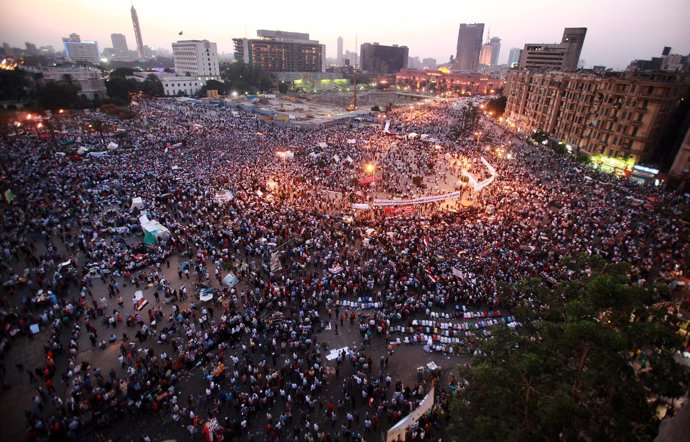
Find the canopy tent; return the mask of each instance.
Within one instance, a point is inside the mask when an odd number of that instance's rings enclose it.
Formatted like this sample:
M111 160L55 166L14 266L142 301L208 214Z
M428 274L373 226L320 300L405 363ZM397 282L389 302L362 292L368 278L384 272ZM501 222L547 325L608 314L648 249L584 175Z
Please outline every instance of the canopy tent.
M120 146L117 143L111 142L107 145L107 150L115 150Z
M223 284L232 287L236 286L239 282L237 277L231 272L230 271L223 279Z
M107 156L107 152L105 151L101 151L99 152L89 152L85 155L87 156L90 157L102 157Z
M90 149L85 146L81 146L77 151L77 154L82 155L86 154L89 150Z
M327 148L328 146L326 142L320 142L316 144L321 148Z
M137 209L142 209L144 208L144 204L142 198L140 197L134 197L136 198L132 198L132 202L131 205L130 210Z
M144 233L144 243L149 245L153 244L157 244L160 239L164 239L169 237L170 233L168 229L157 221L153 220L148 220L145 214L139 218L141 226Z

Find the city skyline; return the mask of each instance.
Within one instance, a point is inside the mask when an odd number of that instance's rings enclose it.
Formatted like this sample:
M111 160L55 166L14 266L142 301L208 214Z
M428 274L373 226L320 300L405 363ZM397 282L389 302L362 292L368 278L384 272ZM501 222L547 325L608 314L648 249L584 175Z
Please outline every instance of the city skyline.
M377 42L388 45L395 44L409 47L412 56L437 58L438 63L446 63L455 53L459 23L479 22L490 26L492 36L500 37L504 48L521 47L532 42L555 43L564 27L588 27L588 34L581 56L590 67L597 64L622 69L633 59L644 59L659 55L664 46L671 46L674 53L690 54L690 32L685 25L685 18L690 16L690 3L680 0L641 1L637 0L607 0L596 2L589 0L572 0L560 2L557 17L550 17L544 14L552 5L548 0L516 1L508 5L498 0L492 0L475 5L447 5L442 14L423 16L406 9L355 0L355 16L328 13L317 20L300 12L280 7L280 3L268 0L258 15L251 4L229 5L219 2L209 2L202 8L186 8L184 2L151 0L134 2L145 43L148 47L170 49L173 42L179 39L207 39L217 43L219 53L233 53L233 38L253 37L258 29L271 29L295 32L305 32L326 45L327 57L336 58L338 36L344 37L343 51L360 52L355 46L356 34L359 42ZM133 3L121 0L108 0L96 3L83 0L28 0L22 1L4 1L0 7L0 40L19 47L29 42L61 49L60 39L72 33L80 34L84 39L99 41L99 47L108 47L111 33L122 33L131 41L135 41L130 10ZM497 63L506 64L509 52L503 50Z

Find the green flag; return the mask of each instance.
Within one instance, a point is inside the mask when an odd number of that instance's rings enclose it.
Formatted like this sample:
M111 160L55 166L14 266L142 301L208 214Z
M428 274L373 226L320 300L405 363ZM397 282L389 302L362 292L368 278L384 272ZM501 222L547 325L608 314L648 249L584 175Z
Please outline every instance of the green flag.
M14 200L15 196L11 190L9 189L5 191L4 196L4 197L8 204L9 204Z

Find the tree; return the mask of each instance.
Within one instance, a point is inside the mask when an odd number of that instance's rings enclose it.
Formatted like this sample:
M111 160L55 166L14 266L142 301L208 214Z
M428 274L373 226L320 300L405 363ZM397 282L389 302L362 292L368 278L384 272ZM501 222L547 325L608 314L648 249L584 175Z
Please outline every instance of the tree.
M206 96L206 91L211 90L217 90L220 95L227 95L228 89L226 83L221 81L213 80L208 80L205 85L200 91L201 96Z
M153 74L149 74L146 78L140 85L139 90L145 94L151 96L164 96L164 89L162 83L158 77Z
M287 83L283 81L282 81L278 83L278 87L279 93L284 94L288 92L289 87Z
M139 91L139 87L136 80L131 79L129 80L123 77L111 77L107 82L106 80L106 88L108 95L112 98L122 100L129 103L130 99L130 93Z
M514 288L512 294L518 302L514 314L524 326L516 331L504 326L495 328L493 338L484 341L485 355L477 357L472 367L461 370L460 375L468 383L466 388L450 402L452 430L468 440L605 440L651 440L658 429L654 407L647 399L657 396L677 397L687 390L689 372L673 360L673 351L681 342L670 324L662 319L665 312L656 310L655 305L660 299L658 287L643 287L630 284L627 265L608 265L601 260L579 258L566 264L577 273L586 275L575 281L565 281L550 287L537 280L525 281Z
M497 97L499 98L492 99L488 101L486 107L487 111L492 111L496 117L502 116L504 114L507 103L507 97L503 96Z
M69 108L79 108L84 106L79 96L80 87L69 78L64 78L59 81L49 80L43 85L38 87L36 93L36 99L41 106L46 109Z

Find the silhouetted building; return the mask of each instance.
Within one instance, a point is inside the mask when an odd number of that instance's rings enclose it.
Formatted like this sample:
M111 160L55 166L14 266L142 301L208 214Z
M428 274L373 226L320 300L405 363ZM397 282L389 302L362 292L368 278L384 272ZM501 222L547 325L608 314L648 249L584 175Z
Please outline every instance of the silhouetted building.
M471 24L461 23L459 29L456 56L455 60L456 68L463 71L476 71L478 67L483 38L484 28L484 23L475 23Z
M495 90L503 86L504 80L497 78L492 78L485 74L475 73L448 72L424 70L402 69L396 76L396 86L408 87L412 90L421 92L442 93L450 92L460 95L487 95L495 93Z
M395 74L408 66L409 49L405 46L396 46L398 45L386 46L376 42L372 43L365 43L360 46L360 70L376 74Z
M113 33L111 36L112 46L115 54L121 56L128 54L128 48L125 35L117 33Z
M309 40L309 33L301 33L280 31L258 30L257 35L260 39L253 39L237 38L233 39L235 51L235 60L258 66L267 71L278 72L325 72L326 49L324 45L315 40Z
M580 55L583 46L587 28L565 28L561 43L556 44L532 43L526 44L521 52L518 68L523 69L538 70L536 69L555 70L572 71L577 69Z

